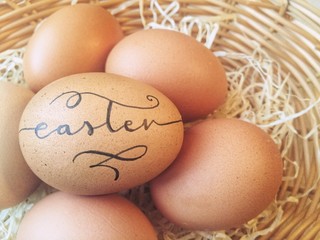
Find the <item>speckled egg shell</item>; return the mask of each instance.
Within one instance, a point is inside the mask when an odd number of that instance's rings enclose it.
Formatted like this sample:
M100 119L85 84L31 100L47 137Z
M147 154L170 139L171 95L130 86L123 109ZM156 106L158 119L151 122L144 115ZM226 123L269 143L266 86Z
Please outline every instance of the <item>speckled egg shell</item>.
M152 87L140 82L113 74L101 73L75 74L56 81L39 91L25 109L20 124L20 146L27 162L33 171L46 183L58 189L72 193L90 195L103 194L120 191L147 182L167 168L176 157L181 147L183 139L183 126L180 114L174 104L164 95Z

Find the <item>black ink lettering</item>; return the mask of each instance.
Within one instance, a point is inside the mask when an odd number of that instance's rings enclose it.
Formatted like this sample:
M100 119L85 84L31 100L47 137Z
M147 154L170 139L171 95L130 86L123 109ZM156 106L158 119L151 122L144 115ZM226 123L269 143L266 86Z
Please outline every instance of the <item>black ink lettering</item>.
M56 132L60 135L66 134L68 135L72 135L72 133L70 131L70 126L66 124L58 126L58 129L57 127Z
M98 94L90 92L85 92L69 91L61 94L52 100L49 105L56 103L59 99L66 95L70 95L65 102L65 106L70 109L75 108L80 105L83 99L82 96L85 95L89 95L97 97L108 101L105 120L104 122L94 127L89 121L85 120L80 128L76 130L72 129L69 124L63 124L59 125L55 128L50 131L44 132L44 130L48 130L49 127L47 123L43 122L39 123L33 128L23 128L19 131L27 131L31 130L35 132L36 137L40 139L44 139L55 133L59 135L67 135L71 136L82 132L82 130L87 129L87 133L89 136L93 135L95 130L104 127L106 127L109 132L114 133L121 131L123 129L128 132L133 132L143 128L144 130L148 130L152 125L163 126L175 124L183 121L180 119L174 121L164 122L158 122L154 119L148 122L148 119L143 119L141 124L136 126L132 126L134 125L133 121L129 119L124 121L124 123L119 128L114 128L111 123L112 119L113 108L114 104L127 108L145 110L157 108L160 104L159 100L155 96L147 95L146 98L149 102L154 103L150 106L137 106L124 104Z
M35 134L37 137L42 139L46 137L45 135L45 137L41 137L39 134L40 129L41 130L43 130L47 129L48 125L46 123L42 122L43 123L39 123L34 130L35 130Z
M30 131L30 130L34 131L34 132L37 137L37 138L42 139L43 139L49 136L52 133L46 134L48 135L41 136L39 133L39 131L44 130L48 128L48 125L44 122L40 122L42 123L37 124L35 128L23 128L19 130L19 132L26 131Z
M65 99L65 107L69 109L74 109L82 103L84 95L93 96L107 101L106 106L106 113L105 118L102 123L95 125L87 120L83 121L81 126L77 128L65 123L50 128L46 122L40 122L34 127L21 128L19 132L26 131L33 131L36 137L40 139L44 139L54 134L72 136L85 131L88 136L92 136L97 129L104 128L111 133L115 133L120 131L133 132L143 129L146 131L150 129L153 125L160 126L165 126L182 122L181 118L176 120L164 122L160 122L153 119L152 120L144 119L139 123L135 123L130 119L126 119L118 127L112 126L112 118L114 114L113 107L116 105L124 108L140 110L148 110L157 108L160 104L159 100L155 96L147 95L146 98L148 104L145 106L138 106L125 104L95 93L89 92L68 91L61 94L52 100L49 104L49 106L55 104L62 99ZM91 168L101 167L108 168L114 171L115 176L114 181L118 180L120 176L120 171L115 167L110 165L110 160L127 161L135 161L143 157L147 152L149 148L145 145L135 145L137 146L130 147L115 154L102 151L90 150L83 151L75 155L72 161L74 162L84 155L92 155L101 159L98 162L89 166ZM67 95L67 99L63 98Z

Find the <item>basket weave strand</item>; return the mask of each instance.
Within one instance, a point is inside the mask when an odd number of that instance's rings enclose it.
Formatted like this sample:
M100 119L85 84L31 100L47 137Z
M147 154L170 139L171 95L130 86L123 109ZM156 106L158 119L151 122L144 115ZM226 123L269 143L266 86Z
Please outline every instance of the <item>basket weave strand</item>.
M263 105L267 114L275 114L271 119L262 116L255 122L271 134L278 143L282 152L285 165L283 181L275 202L268 211L239 229L224 232L198 233L176 228L158 215L154 215L154 209L148 205L144 210L159 231L159 239L196 239L273 239L277 240L312 239L320 239L320 133L320 8L306 0L183 0L176 1L166 0L131 0L127 1L119 0L100 1L96 0L61 1L57 0L0 0L0 55L10 50L24 49L30 37L40 22L54 12L65 6L76 3L85 3L96 4L110 11L119 21L126 35L141 29L156 25L176 27L186 19L197 20L193 23L203 22L203 25L192 25L189 30L190 36L199 37L199 26L205 26L213 32L216 26L208 22L219 24L212 45L207 34L199 40L209 46L212 51L221 56L221 60L232 82L245 77L244 86L253 95L256 91L258 101L263 98L259 83L250 89L250 84L261 81L261 76L265 77L268 82L270 77L276 87L270 85L270 95L274 104L288 104L279 108L292 110L292 114L284 119L274 113L268 101ZM144 196L146 188L132 189L128 197L143 207L150 199L148 195ZM246 117L254 121L254 117L250 118L250 113L245 112L245 106L239 105L240 108L226 114L231 117ZM13 239L0 228L0 238ZM0 64L4 64L7 58L0 58ZM4 75L5 69L0 68L0 75ZM4 217L5 221L10 218L10 212ZM241 70L241 74L235 73L235 69ZM178 5L180 11L174 11ZM268 61L264 60L267 55ZM257 66L257 62L262 64Z

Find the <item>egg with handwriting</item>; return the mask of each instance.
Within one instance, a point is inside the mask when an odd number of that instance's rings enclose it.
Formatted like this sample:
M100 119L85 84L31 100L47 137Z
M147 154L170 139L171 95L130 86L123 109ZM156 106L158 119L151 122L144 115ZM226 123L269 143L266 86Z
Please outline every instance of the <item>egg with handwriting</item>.
M234 227L238 227L255 217L265 209L275 198L282 181L282 162L279 149L270 136L256 125L237 119L222 119L207 120L199 123L186 130L184 141L180 154L174 162L163 174L151 181L151 194L156 206L163 215L176 224L187 229L202 230L227 230Z
M137 206L125 198L117 194L113 194L102 196L78 196L60 192L55 192L41 200L24 216L18 230L17 240L60 240L64 239L71 240L86 240L90 239L99 240L117 240L157 240L156 233L149 220Z
M192 37L182 33L171 30L161 29L149 29L147 30L141 30L127 36L120 40L111 51L106 62L106 72L118 74L142 81L153 86L165 94L177 107L181 113L183 120L186 122L205 117L221 106L225 102L227 94L227 80L225 70L217 57L207 48L201 43L197 41Z
M91 195L104 194L121 191L145 183L159 174L172 163L180 150L183 139L183 126L180 113L172 102L163 94L149 85L118 75L103 73L86 73L73 75L60 79L50 84L37 93L29 103L24 111L20 122L19 139L22 152L28 164L38 177L48 184L60 190L76 194Z
M106 59L113 46L123 37L123 33L119 24L115 17L106 10L99 6L91 4L77 4L64 7L54 13L44 20L34 33L28 43L23 60L23 68L26 81L34 92L38 91L43 87L53 81L65 76L78 73L89 72L103 72Z
M6 82L0 82L0 137L1 141L0 148L0 187L1 191L0 198L0 209L11 207L26 199L37 188L40 183L40 181L31 170L26 163L19 146L19 134L18 130L19 126L19 121L25 107L30 100L34 95L34 93L25 87Z

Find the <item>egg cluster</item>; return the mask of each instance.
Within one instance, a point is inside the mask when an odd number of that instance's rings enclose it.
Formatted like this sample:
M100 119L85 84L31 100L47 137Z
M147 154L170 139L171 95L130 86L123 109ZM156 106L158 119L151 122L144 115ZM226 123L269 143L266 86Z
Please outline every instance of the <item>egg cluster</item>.
M120 25L112 15L100 7L88 4L76 4L57 11L44 21L29 41L23 61L25 78L31 90L3 82L0 86L0 100L10 103L2 110L8 121L0 123L0 133L8 138L7 143L1 146L1 161L7 161L6 167L0 169L0 185L4 192L0 198L0 209L12 206L22 201L43 182L58 190L37 203L25 216L19 229L17 239L115 239L148 240L157 239L156 233L148 219L138 207L122 196L119 192L150 182L151 197L158 210L168 219L177 225L187 229L200 230L221 230L236 227L255 217L267 207L275 197L281 183L282 163L279 150L268 134L253 124L236 119L206 118L226 102L228 87L226 73L218 58L208 49L192 37L171 30L157 29L143 30L124 36ZM194 122L190 127L183 127L189 122ZM79 237L78 229L85 229ZM9 96L19 96L13 100Z

